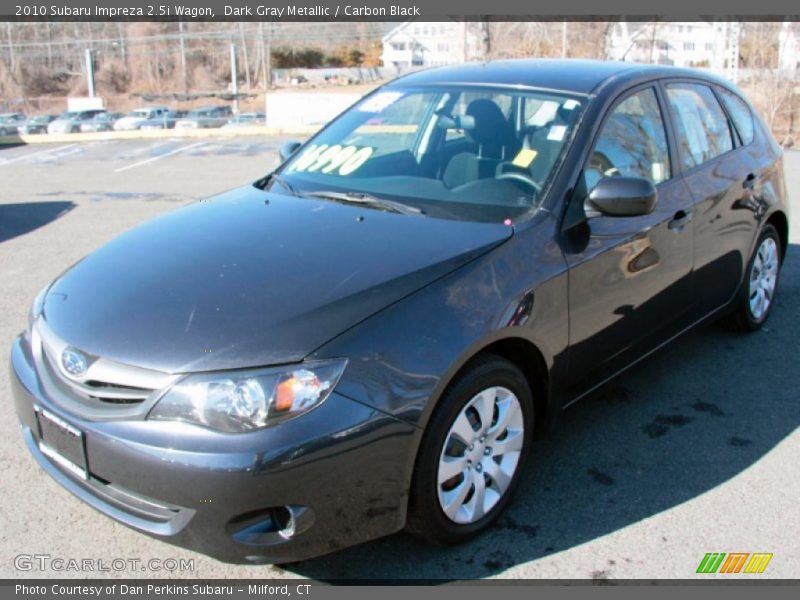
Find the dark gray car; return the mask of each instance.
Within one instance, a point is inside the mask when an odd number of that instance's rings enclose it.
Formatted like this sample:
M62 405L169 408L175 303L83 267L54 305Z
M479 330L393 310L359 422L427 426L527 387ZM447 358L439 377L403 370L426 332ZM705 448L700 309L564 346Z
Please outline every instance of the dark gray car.
M31 309L29 326L11 348L12 384L25 443L44 470L85 502L130 527L225 560L285 562L307 558L405 529L439 544L462 542L488 528L510 501L537 432L548 428L560 411L691 327L720 317L740 332L759 329L771 313L788 239L788 219L780 149L739 91L728 82L692 70L583 61L503 61L426 70L397 79L367 96L304 144L286 144L281 167L261 180L140 225L79 262L40 292Z

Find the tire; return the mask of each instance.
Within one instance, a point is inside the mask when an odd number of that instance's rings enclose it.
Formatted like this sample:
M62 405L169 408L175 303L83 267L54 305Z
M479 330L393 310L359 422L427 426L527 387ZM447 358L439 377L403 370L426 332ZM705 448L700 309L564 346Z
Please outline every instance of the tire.
M477 359L451 384L432 415L418 453L412 480L406 530L436 545L451 545L465 542L487 529L507 506L518 483L530 450L534 423L534 406L529 385L521 371L511 362L493 355L486 355ZM455 474L440 485L440 468L444 469L442 479L451 473ZM462 440L472 435L473 440Z
M782 252L780 237L774 226L767 223L762 230L748 265L744 280L733 307L733 311L723 322L730 329L743 332L753 332L759 330L767 320L774 305L780 273Z

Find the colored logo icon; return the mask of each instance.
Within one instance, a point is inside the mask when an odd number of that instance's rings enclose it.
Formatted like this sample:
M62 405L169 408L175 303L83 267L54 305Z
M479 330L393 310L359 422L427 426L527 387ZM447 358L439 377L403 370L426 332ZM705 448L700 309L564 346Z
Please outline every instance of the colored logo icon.
M706 553L696 570L697 573L710 574L762 574L773 557L773 553Z

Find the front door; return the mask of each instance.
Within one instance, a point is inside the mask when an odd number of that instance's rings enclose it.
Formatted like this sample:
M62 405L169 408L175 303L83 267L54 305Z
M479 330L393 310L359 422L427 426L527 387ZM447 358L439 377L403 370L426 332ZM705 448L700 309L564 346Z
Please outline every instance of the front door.
M693 198L682 178L673 172L660 98L654 87L646 87L630 93L609 110L583 172L584 190L589 191L602 177L627 176L648 178L657 186L657 206L651 214L631 217L597 215L588 219L584 243L565 249L569 270L570 355L570 381L574 393L579 393L612 374L635 357L655 346L686 324L692 302L693 234ZM577 196L571 200L582 202Z

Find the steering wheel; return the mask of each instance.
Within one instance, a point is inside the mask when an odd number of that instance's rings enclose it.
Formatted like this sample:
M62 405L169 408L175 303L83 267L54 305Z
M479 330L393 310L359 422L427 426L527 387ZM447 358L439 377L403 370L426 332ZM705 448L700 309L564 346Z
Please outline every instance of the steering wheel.
M500 180L506 179L516 181L531 187L537 194L541 193L542 187L531 177L523 173L516 171L508 171L496 175L495 179Z

